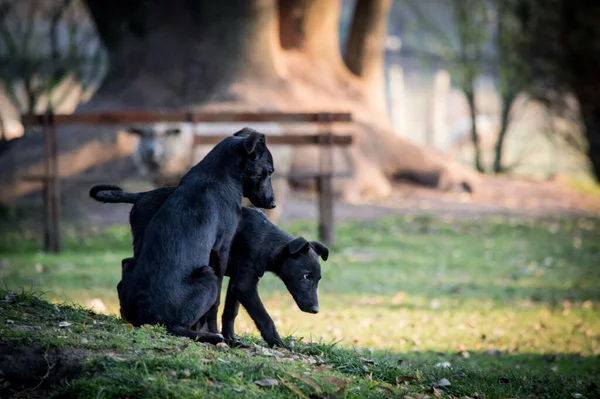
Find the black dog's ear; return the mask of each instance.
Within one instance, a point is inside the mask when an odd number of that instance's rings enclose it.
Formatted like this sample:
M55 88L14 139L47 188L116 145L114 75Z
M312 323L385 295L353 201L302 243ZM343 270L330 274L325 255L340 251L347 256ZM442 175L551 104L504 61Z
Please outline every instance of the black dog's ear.
M234 134L235 137L244 137L243 146L245 151L252 159L256 159L262 154L258 154L256 150L259 143L265 143L265 138L264 134L259 133L253 129L245 128Z
M320 242L318 241L311 241L310 244L318 255L325 261L327 261L329 254L329 248Z
M309 242L305 239L302 237L298 237L288 243L287 246L288 250L291 255L294 255L298 253L309 246Z
M174 129L170 129L166 130L165 135L169 136L172 135L176 135L181 133L181 129L177 128L172 128Z

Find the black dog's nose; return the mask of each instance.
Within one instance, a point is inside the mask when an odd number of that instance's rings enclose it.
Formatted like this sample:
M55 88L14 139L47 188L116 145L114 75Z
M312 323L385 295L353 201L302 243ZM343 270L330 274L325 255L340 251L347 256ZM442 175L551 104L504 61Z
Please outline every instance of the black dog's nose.
M310 309L310 313L315 314L317 314L319 311L319 306L317 305L313 305Z
M272 209L276 207L276 201L274 200L272 200L270 204L270 209Z

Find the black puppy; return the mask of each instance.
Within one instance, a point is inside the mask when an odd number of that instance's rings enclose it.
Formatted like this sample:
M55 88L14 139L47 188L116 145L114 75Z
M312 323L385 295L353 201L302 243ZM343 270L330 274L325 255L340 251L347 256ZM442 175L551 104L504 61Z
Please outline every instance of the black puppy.
M266 271L273 272L281 278L301 310L315 314L318 310L317 286L321 275L318 255L327 260L329 252L328 248L318 241L308 242L303 237L295 238L270 222L262 212L256 209L243 207L240 222L232 244L229 261L225 275L231 278L228 289L223 317L223 335L232 342L235 338L234 331L234 323L240 301L253 319L266 342L271 346L275 345L284 346L274 324L264 307L257 291L257 283ZM175 189L175 187L165 187L142 193L131 193L123 192L120 187L100 185L92 188L89 195L97 201L115 203L134 203L130 213L130 221L134 243L134 258L138 254L146 226L161 205ZM132 258L123 259L123 279L127 278L135 264ZM127 303L120 301L122 318L128 319ZM117 287L121 299L121 281Z
M122 280L121 296L128 309L128 320L135 325L163 323L171 333L213 343L222 342L223 338L216 333L216 316L222 278L226 269L230 246L240 217L242 196L248 197L255 206L270 208L275 207L270 177L273 172L272 157L265 144L264 136L250 129L245 129L219 143L206 157L189 171L148 222L139 248L134 259L135 264L127 279ZM210 333L195 332L190 329L206 314Z
M242 217L232 244L226 275L230 277L222 320L224 338L235 340L234 323L241 303L254 321L262 336L269 346L284 346L273 321L267 312L258 294L257 284L266 271L272 272L281 278L300 309L305 312L318 313L318 283L321 278L321 270L318 257L327 260L330 250L318 241L309 242L302 237L295 238L269 221L265 214L259 210L245 207L242 210Z

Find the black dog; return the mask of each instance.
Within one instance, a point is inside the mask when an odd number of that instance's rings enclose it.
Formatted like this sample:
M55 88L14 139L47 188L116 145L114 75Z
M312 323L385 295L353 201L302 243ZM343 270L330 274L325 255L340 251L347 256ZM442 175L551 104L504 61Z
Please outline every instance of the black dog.
M326 261L330 250L318 241L308 242L303 237L296 238L271 223L261 211L255 209L243 207L240 222L232 244L229 261L225 275L231 278L228 289L223 317L223 335L232 342L235 338L234 331L234 322L240 303L246 308L265 340L270 346L283 344L272 320L264 308L257 291L258 280L263 276L265 271L273 272L281 278L301 310L315 314L318 310L317 286L321 275L318 254ZM134 204L130 213L130 221L134 243L134 257L138 255L147 223L173 191L176 187L165 187L142 193L127 193L122 191L120 187L99 185L92 188L90 192L91 197L102 202ZM132 258L123 259L123 280L130 273L135 264ZM122 317L128 320L127 304L120 300ZM120 299L122 281L118 286Z
M241 198L246 195L256 206L271 208L275 206L270 178L273 172L272 157L265 144L264 136L250 129L245 129L219 143L204 159L190 170L149 220L139 245L135 250L134 260L124 260L123 265L130 274L121 283L120 298L127 308L127 319L134 325L163 323L169 332L211 343L222 342L223 338L216 333L216 318L220 289L227 262L230 247L241 212ZM206 314L210 333L195 332L190 329ZM130 262L135 262L135 268L127 267Z
M242 217L232 245L226 274L230 277L222 320L224 338L235 340L234 325L240 303L244 306L260 331L263 338L269 345L284 346L273 321L267 312L258 294L257 284L266 271L272 272L281 278L300 309L305 312L318 313L318 283L321 278L321 270L318 258L320 255L326 262L330 250L318 241L309 242L302 237L295 238L269 221L265 214L259 210L245 207L242 210Z

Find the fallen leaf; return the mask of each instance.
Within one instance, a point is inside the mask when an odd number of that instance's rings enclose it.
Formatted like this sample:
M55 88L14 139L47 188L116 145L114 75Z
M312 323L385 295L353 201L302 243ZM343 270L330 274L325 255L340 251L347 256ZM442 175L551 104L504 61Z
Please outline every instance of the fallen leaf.
M107 356L114 360L118 362L122 362L127 360L119 356L114 352L109 352Z
M583 397L584 396L580 393L571 393L571 396L576 399L579 399Z
M378 389L384 392L385 392L390 395L395 395L395 392L391 389L387 387L383 386L379 386Z
M371 359L368 359L363 357L359 357L358 359L368 364L376 365L375 364L377 363Z
M445 378L443 378L438 381L437 386L442 387L451 386L451 384L449 380Z
M182 372L185 377L190 377L191 374L189 368L184 368L183 372Z
M299 380L300 380L313 388L317 393L321 393L322 391L321 387L315 382L312 380L308 378L298 374L290 372L286 372L286 374L290 375L290 376Z
M439 368L449 368L451 367L451 363L447 361L443 362L440 362L435 364L434 367Z
M220 349L227 350L229 348L229 344L228 346L227 344L223 342L220 342L216 344L216 347Z
M208 386L212 386L216 383L213 382L215 381L210 378L208 378L207 377L206 382Z
M268 378L266 379L255 381L255 384L259 386L264 387L276 386L279 384L277 380L275 379L270 379Z
M130 323L127 323L123 324L123 326L130 330L133 330L134 328L134 326Z
M6 320L6 324L14 324L14 320L8 319Z
M281 381L284 386L285 386L293 392L300 397L305 399L309 399L309 397L302 392L299 388L295 386L292 382L288 381L282 379Z
M189 343L187 342L185 343L179 348L181 350L179 351L184 351L189 347Z
M431 390L432 394L437 398L441 398L441 394L439 390L438 390L434 387L432 385Z
M72 325L72 323L67 321L63 321L61 322L60 322L58 326L60 327L58 328L68 327Z
M417 378L412 376L404 375L406 376L396 376L396 383L399 384L403 383L404 382L410 382L416 380L417 380Z
M171 377L175 377L177 375L176 371L172 370L170 370L166 372L165 375Z
M321 376L321 379L331 384L336 386L336 392L340 390L345 389L347 385L347 381L333 376Z

